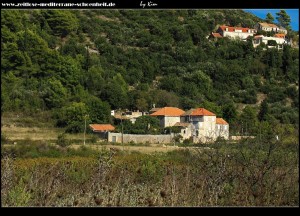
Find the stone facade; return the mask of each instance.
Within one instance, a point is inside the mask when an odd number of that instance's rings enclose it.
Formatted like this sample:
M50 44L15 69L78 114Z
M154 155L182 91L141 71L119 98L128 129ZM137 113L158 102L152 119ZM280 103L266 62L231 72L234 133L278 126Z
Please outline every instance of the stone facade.
M129 142L138 143L142 143L161 144L165 144L172 143L174 136L174 134L163 135L159 135L139 134L123 134L123 143L131 143ZM108 136L108 142L118 143L122 143L122 133L110 133L109 131Z

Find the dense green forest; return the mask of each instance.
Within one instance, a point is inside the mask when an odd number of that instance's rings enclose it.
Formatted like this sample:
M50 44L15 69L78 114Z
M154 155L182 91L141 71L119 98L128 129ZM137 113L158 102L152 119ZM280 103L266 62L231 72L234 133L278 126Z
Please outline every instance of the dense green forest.
M285 45L283 50L270 49L264 50L262 46L254 49L251 42L233 41L227 39L209 40L207 36L221 24L237 26L251 27L261 19L241 10L1 10L1 113L10 112L26 113L26 115L47 111L51 112L57 127L66 127L68 132L82 132L84 115L89 115L88 121L95 123L114 123L110 113L110 109L124 109L148 111L155 103L156 107L175 106L184 109L203 107L212 111L229 122L233 131L239 132L242 124L245 124L249 133L253 134L257 132L257 123L262 122L268 125L283 124L298 128L299 120L299 93L298 89L299 69L299 50Z

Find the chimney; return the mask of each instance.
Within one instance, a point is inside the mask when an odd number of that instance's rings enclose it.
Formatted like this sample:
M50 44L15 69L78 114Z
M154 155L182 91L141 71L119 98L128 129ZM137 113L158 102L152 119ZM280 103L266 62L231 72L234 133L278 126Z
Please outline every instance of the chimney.
M153 104L153 108L155 108L155 104Z
M228 28L226 28L225 31L228 31Z

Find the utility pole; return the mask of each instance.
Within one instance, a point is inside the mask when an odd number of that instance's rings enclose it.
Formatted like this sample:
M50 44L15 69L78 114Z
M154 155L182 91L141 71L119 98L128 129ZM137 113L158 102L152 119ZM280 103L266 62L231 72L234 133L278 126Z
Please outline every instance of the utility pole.
M122 141L121 139L122 144L122 148L124 152L124 148L123 135L123 127L122 114L121 116L121 137Z
M84 116L85 121L84 134L84 141L83 145L85 145L85 141L86 127L86 118L89 116L87 115Z

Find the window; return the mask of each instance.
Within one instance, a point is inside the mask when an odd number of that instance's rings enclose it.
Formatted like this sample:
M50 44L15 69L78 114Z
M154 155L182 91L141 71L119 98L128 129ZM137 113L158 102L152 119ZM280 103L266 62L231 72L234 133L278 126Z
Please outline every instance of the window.
M199 134L199 131L197 129L196 131L196 135L198 138Z
M186 130L184 130L183 132L185 135L186 131Z

